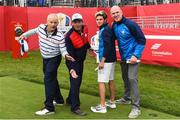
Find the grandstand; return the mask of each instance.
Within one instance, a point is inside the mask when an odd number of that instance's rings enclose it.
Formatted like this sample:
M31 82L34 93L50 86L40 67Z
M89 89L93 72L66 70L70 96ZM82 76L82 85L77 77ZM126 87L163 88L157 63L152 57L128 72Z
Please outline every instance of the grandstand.
M110 7L114 5L124 6L129 5L133 6L142 5L166 4L175 3L179 3L180 1L180 0L0 0L0 5L3 6L23 6L21 7L28 6L35 6L51 7L55 6L76 7Z

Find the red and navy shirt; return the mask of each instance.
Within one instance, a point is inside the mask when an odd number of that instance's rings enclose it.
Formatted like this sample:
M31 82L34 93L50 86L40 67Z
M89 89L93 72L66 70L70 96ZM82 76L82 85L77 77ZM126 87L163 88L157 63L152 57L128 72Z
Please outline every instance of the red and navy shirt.
M76 61L77 62L83 62L85 60L86 56L87 49L91 48L90 47L88 39L88 30L86 26L83 26L83 28L82 32L79 32L77 31L73 28L72 27L66 35L65 38L65 42L67 49L68 52L70 56L72 56ZM67 63L68 68L72 69L72 68L76 67L75 66L74 62L69 61L65 62Z

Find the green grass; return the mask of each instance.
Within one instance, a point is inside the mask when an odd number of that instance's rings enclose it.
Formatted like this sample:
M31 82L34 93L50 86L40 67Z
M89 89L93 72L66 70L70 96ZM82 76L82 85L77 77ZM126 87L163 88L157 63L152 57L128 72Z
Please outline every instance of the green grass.
M99 99L98 97L85 94L81 94L81 103L82 101L81 107L83 110L87 112L87 116L82 117L80 116L75 115L70 112L70 107L65 105L63 106L57 106L56 109L56 113L55 115L45 116L38 116L34 115L34 112L39 109L43 106L42 102L44 99L44 89L43 85L17 79L18 78L8 77L10 76L6 77L1 77L0 80L0 97L1 95L0 104L1 102L0 111L0 118L3 119L15 118L16 119L40 119L44 118L55 119L59 118L63 119L86 119L90 118L101 119L118 119L118 118L122 119L127 118L128 114L128 113L131 109L130 105L119 105L118 104L117 109L111 110L113 109L108 109L108 113L104 114L91 113L90 109L89 109L91 105L96 105ZM142 115L138 118L148 118L155 119L170 118L172 119L179 118L172 115L167 114L148 109L144 108L142 108ZM68 94L68 90L62 90L63 96L67 96Z
M139 70L139 85L141 96L141 106L150 109L156 110L174 115L180 116L180 79L180 69L176 68L157 66L149 65L145 65L141 64ZM42 64L42 60L39 52L30 52L28 59L14 60L11 58L9 53L3 52L0 55L0 77L4 77L6 76L15 78L24 81L31 81L37 83L43 84ZM98 96L98 92L97 75L95 71L94 73L94 69L97 65L94 58L88 56L85 63L84 74L83 80L81 88L81 92L96 96ZM68 72L63 60L59 68L59 73L58 77L61 88L68 89L69 87L69 79ZM123 83L121 77L121 72L119 63L116 64L115 74L116 96L119 99L123 94ZM108 92L106 96L109 96Z

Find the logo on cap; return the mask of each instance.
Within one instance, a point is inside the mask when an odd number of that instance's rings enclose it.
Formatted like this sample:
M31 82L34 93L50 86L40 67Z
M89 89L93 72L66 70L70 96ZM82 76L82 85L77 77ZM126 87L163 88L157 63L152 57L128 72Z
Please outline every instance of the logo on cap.
M83 19L81 14L77 13L76 13L72 15L72 21L77 20L82 20Z

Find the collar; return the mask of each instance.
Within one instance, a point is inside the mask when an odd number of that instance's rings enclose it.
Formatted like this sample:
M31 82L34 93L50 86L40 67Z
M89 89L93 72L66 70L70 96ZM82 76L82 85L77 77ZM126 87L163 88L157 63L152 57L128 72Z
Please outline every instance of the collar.
M108 23L105 23L99 27L100 30L104 27L108 25Z
M126 19L123 15L122 18L119 22L118 20L118 22L114 21L115 24L119 24L118 25L123 23Z
M57 27L54 32L53 31L52 36L58 35L57 34ZM44 29L44 31L45 31L47 36L48 36L47 29L47 24Z

